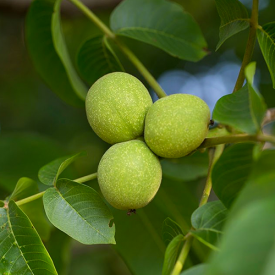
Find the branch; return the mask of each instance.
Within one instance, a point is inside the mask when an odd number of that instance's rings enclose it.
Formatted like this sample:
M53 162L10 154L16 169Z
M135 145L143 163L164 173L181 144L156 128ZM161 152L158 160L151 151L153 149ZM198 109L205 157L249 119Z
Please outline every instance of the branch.
M252 57L254 49L254 47L256 39L256 33L258 25L258 4L259 0L253 0L252 12L250 22L250 28L249 35L244 55L241 67L233 92L235 92L242 88L245 78L245 74L244 72L245 68L249 63Z
M255 135L241 134L238 134L234 135L228 135L216 137L208 138L206 138L203 142L197 149L207 148L216 146L220 144L240 143L247 142L269 142L275 144L275 137L267 135Z
M111 39L117 44L119 48L138 70L148 83L154 90L159 98L166 96L165 92L163 90L156 80L129 48L120 41L118 40L116 36L99 18L80 1L78 0L67 0L69 1L73 4L87 16L90 20L94 22L94 23L107 37Z
M205 187L200 201L199 207L207 203L211 190L212 186L212 182L211 178L212 170L214 165L221 155L223 151L225 145L221 145L209 150L209 164L208 175L207 175ZM193 237L189 232L185 237L186 242L182 248L182 249L176 262L173 270L170 275L176 275L180 274L190 250L193 241ZM194 227L190 229L194 230Z
M46 191L44 191L39 193L38 193L34 195L28 197L18 201L15 203L19 206L25 204L40 198L44 195ZM81 183L89 181L93 179L97 178L97 173L94 173L89 175L73 180L75 182Z

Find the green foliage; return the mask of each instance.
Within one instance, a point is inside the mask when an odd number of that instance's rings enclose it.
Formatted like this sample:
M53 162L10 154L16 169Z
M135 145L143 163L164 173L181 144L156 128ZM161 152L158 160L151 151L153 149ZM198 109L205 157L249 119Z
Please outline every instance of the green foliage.
M273 22L264 25L257 30L257 38L263 55L269 70L273 83L273 87L275 90L275 58L274 54L275 48L275 22Z
M232 126L238 130L251 134L257 133L261 128L261 123L266 111L266 107L262 97L256 90L253 86L253 79L255 72L256 67L255 63L250 63L246 68L245 73L246 71L247 84L242 88L236 92L222 97L218 101L213 112L213 118L221 123Z
M141 274L146 275L157 274L161 274L166 246L165 240L162 237L162 228L163 222L169 215L185 232L189 229L191 225L189 221L192 213L197 206L196 198L190 190L190 184L179 184L179 182L166 179L163 179L160 189L151 203L142 209L138 209L136 215L128 217L125 211L117 210L113 209L114 218L116 225L116 248L119 253L127 264L132 274ZM198 182L191 182L193 188L198 188Z
M120 71L124 71L124 70L120 62L115 53L111 47L109 42L106 37L102 36L96 36L86 41L82 46L79 51L77 59L77 63L79 71L83 79L90 85L91 85L97 80L101 77L109 73Z
M208 274L221 274L226 271L228 275L249 274L253 275L260 274L269 275L274 271L272 267L274 259L274 233L275 229L274 210L275 205L274 198L275 183L274 164L275 150L264 151L253 167L253 170L244 188L241 192L238 198L234 204L228 218L228 222L225 227L223 239L220 246L221 252L213 255L211 260Z
M195 153L181 158L173 159L162 159L161 162L162 167L163 171L163 175L174 180L184 181L186 182L198 179L199 178L207 175L208 167L208 157L207 153L195 152Z
M46 185L53 186L55 185L60 175L74 160L83 155L85 154L84 153L80 153L73 155L60 158L59 158L42 167L39 171L38 176L40 181Z
M62 0L35 0L32 3L28 13L26 24L26 37L29 51L36 69L52 90L54 92L63 100L70 104L78 106L83 106L83 101L85 98L87 90L83 83L82 83L73 67L68 53L66 47L61 27L60 18L60 5Z
M243 190L234 204L231 213L231 217L233 220L234 215L243 208L251 204L267 199L272 199L274 195L275 189L275 173L274 175L275 167L275 161L274 163L275 155L275 150L264 150L261 154L257 161L253 164L251 173Z
M139 40L157 47L176 57L186 60L193 61L198 61L204 57L207 53L207 44L203 36L199 27L190 14L184 12L180 6L174 3L164 0L150 0L152 1L142 0L138 1L134 0L126 0L121 3L113 12L111 16L111 28L117 35L126 36L134 39Z
M138 157L143 155L137 151L125 165L121 161L127 155L124 150L105 170L108 191L113 197L127 198L131 203L137 199L151 202L131 216L126 214L131 204L126 204L123 211L111 208L112 213L98 192L100 187L95 180L90 182L93 188L79 183L92 178L88 176L74 181L69 169L62 175L67 179L59 179L60 174L82 154L56 159L60 155L70 154L71 150L80 151L84 144L92 154L88 161L84 158L73 167L79 174L94 173L101 156L109 146L94 140L95 135L88 126L83 110L76 110L83 122L83 130L77 118L68 115L63 106L53 108L54 101L46 100L45 109L37 103L37 98L44 100L44 89L38 82L28 81L33 85L24 86L25 81L0 75L4 95L12 94L14 112L21 122L8 126L4 119L0 142L0 232L0 274L61 274L128 274L128 268L119 267L119 255L134 275L170 274L173 269L177 275L232 275L274 275L275 247L274 195L275 191L275 150L267 150L275 141L275 137L271 135L274 127L263 128L263 120L266 124L266 107L263 96L271 107L273 95L267 95L271 86L262 67L266 63L257 61L261 77L258 87L262 94L254 87L253 80L256 69L256 62L249 63L253 52L256 31L258 40L275 88L274 45L274 22L262 26L258 24L257 1L253 1L252 15L250 20L246 8L237 0L216 0L217 11L221 19L219 48L229 38L250 26L250 32L238 81L238 88L243 85L242 78L246 78L246 85L232 94L222 97L216 104L213 115L214 121L223 124L210 131L204 141L209 125L208 108L197 121L202 122L206 131L184 158L172 159L161 159L163 176L160 188L148 199L141 188L128 192L134 182L141 182L143 176L146 189L150 184L148 177L155 171L147 160L141 165ZM125 0L112 12L110 23L113 34L103 22L110 14L102 21L78 0L68 0L91 20L103 34L99 36L87 22L79 24L82 19L64 17L61 23L60 9L62 0L33 0L26 19L26 40L30 55L38 72L53 91L67 103L83 107L87 89L73 66L70 55L74 58L82 79L90 85L106 74L124 70L119 60L123 53L160 97L166 96L150 72L156 75L173 66L195 73L195 66L187 62L183 63L172 56L188 61L198 61L208 54L206 42L198 25L190 14L174 1L160 0ZM98 130L109 129L117 133L134 132L129 139L143 140L144 118L152 102L145 85L138 85L137 90L143 89L148 106L135 94L131 97L132 86L122 89L123 82L112 79L109 86L110 94L104 90L98 97L99 116L87 111L89 121L96 118ZM188 108L179 108L180 119L190 110L190 113L178 123L173 124L178 118L174 115L161 124L153 123L154 135L167 126L165 149L173 143L190 147L202 133L202 128L194 119L203 108L197 103L192 106L187 102ZM212 5L199 3L202 14L194 11L194 17L202 24L209 41L215 41L207 23L202 16L212 17L204 7ZM36 134L5 134L6 129L14 131L22 128L51 134L57 132L62 144ZM195 152L199 148L221 142L228 145L222 155L210 153L222 151ZM135 107L143 109L139 122L139 130L135 133L133 124L126 125L129 118L135 116ZM217 53L203 60L197 72L224 57ZM156 116L158 120L178 105L177 99L170 106L162 109ZM13 57L18 40L12 40L12 46L7 50L0 45L1 51ZM181 140L176 135L187 125L184 133L193 132L192 138ZM238 56L243 55L242 41L232 40ZM4 84L10 82L21 96L17 99ZM212 184L216 194L220 200L208 202ZM33 78L30 68L26 65L22 79ZM191 11L198 6L194 1L186 1L186 10ZM54 129L47 118L49 114L60 121ZM127 192L119 188L113 192L109 188L115 185L114 177ZM258 144L247 143L232 145L231 142L244 142L245 138ZM150 66L146 69L137 56L142 57ZM133 105L121 111L122 101ZM267 20L268 8L259 17ZM15 65L7 63L3 57L8 71ZM29 88L41 91L36 94L28 92ZM83 248L83 244L100 244L95 246ZM4 106L4 111L10 119L10 111ZM20 66L19 53L14 63ZM272 109L267 119L274 120ZM177 259L182 261L184 272L180 264L175 265ZM40 167L39 179L44 185L37 181L37 172ZM152 135L153 142L160 144L156 137ZM114 143L113 139L106 139L103 134L103 140ZM272 142L264 147L263 140ZM166 68L167 59L172 60ZM198 208L200 196L202 206ZM27 122L34 118L33 124ZM116 83L118 90L113 91ZM122 60L128 70L128 64ZM63 131L67 127L71 131ZM189 93L197 92L190 89Z
M240 1L236 0L216 0L216 5L219 15L221 19L220 31L219 32L220 40L216 48L217 51L223 43L229 38L235 34L249 27L249 20L248 13L245 7Z
M0 208L0 270L1 274L11 274L15 275L30 274L43 274L48 275L57 274L56 270L50 257L36 231L28 218L13 201L9 201L8 209Z
M253 161L253 152L254 144L239 144L233 145L227 148L215 165L212 172L212 177L213 189L215 193L227 208L229 208L233 202L244 185L246 180L251 172Z
M256 69L256 63L254 62L250 62L245 69L245 74L247 81L248 88L250 100L250 107L252 115L252 118L256 127L256 131L259 132L261 131L261 124L264 118L266 110L266 106L263 98L261 94L255 89L253 85L253 81Z
M167 247L165 254L164 262L163 266L162 275L169 275L173 269L177 258L181 247L184 241L184 236L180 234L173 238L172 240Z
M165 244L168 245L172 240L174 238L178 235L183 234L182 230L178 224L170 218L169 217L164 220L162 228L162 238Z
M216 275L225 273L229 275L235 275L252 274L250 275L262 274L266 275L271 274L269 269L274 261L274 236L275 226L274 211L275 203L274 198L267 200L261 200L242 209L234 217L234 221L227 225L222 243L220 247L221 251L220 253L214 255L210 262L210 266L207 274Z
M43 240L48 240L50 233L50 225L47 220L44 211L43 204L41 199L33 201L29 202L31 203L21 205L20 208L28 217L31 221L40 236ZM33 195L38 193L38 187L36 182L29 178L20 178L18 181L14 190L10 197L7 199L10 200L17 201Z
M113 217L109 209L96 191L89 187L66 179L60 179L56 184L56 188L49 188L43 196L43 200L47 216L53 225L81 243L88 244L99 244L115 243L114 235L115 231L115 227L112 221Z
M227 217L227 210L223 204L219 201L214 201L206 204L197 209L192 215L191 218L192 225L195 230L191 230L192 235L200 241L211 248L217 251L217 243L219 243L222 237L222 228L225 221Z
M8 201L12 200L16 201L27 197L33 195L33 193L37 193L38 190L36 182L29 178L24 177L19 179L11 195L8 199Z

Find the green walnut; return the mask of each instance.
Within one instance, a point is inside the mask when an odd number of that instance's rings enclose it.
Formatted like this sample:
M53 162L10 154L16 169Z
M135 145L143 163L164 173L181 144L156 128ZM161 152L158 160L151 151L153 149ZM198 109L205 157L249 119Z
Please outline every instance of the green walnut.
M152 100L145 86L135 77L129 74L121 72L113 72L102 77L93 84L88 93L86 99L86 112L88 120L93 130L100 138L109 143L113 144L134 139L142 135L144 130L144 123L146 114L149 108L152 104Z
M115 208L125 210L141 208L145 206L152 200L159 189L162 177L162 170L159 160L147 146L143 141L137 140L133 140L116 144L109 148L103 156L99 164L98 171L98 180L101 191L106 200Z
M205 102L197 96L186 94L175 94L163 98L155 102L149 110L146 117L144 134L146 143L156 155L166 158L177 158L182 157L188 154L198 147L203 141L207 135L210 119L210 112L209 108Z

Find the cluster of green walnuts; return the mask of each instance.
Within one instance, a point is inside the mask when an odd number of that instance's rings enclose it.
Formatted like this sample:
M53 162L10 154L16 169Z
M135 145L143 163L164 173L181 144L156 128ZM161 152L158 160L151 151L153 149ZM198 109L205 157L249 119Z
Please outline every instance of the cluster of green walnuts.
M194 150L200 145L207 135L210 118L210 111L206 103L201 99L195 96L187 94L175 94L160 99L153 103L148 91L138 79L126 73L116 72L105 75L95 82L88 92L86 100L86 111L88 120L95 133L106 142L114 145L109 148L103 156L98 166L98 180L100 188L104 197L113 207L124 210L131 210L144 207L153 199L160 186L162 178L162 172L159 157L168 158L177 158L185 156Z

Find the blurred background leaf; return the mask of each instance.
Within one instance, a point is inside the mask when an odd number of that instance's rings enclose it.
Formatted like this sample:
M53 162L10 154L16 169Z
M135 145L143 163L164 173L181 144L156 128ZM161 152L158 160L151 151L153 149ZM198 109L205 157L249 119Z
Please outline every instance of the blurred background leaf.
M61 0L36 0L31 3L26 22L26 36L29 52L36 69L52 90L54 92L64 101L75 106L84 106L83 102L85 99L87 89L77 75L73 67L64 42L59 13Z
M162 159L161 162L163 173L167 178L170 178L174 180L187 181L191 181L207 175L208 167L208 156L207 152L202 153L200 152L195 152L194 154L180 158L176 159Z
M249 143L245 144L236 144L228 147L216 163L212 171L212 179L213 189L215 193L226 207L229 208L235 199L247 180L251 171L253 163L253 152L254 144Z
M206 264L201 264L197 265L181 273L180 275L201 275L205 274L207 266Z

